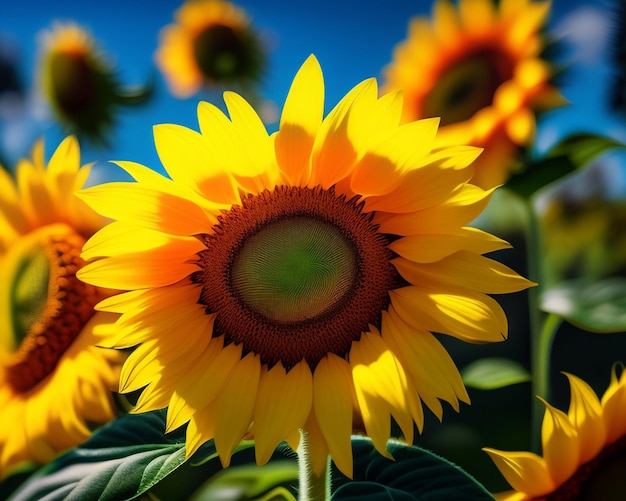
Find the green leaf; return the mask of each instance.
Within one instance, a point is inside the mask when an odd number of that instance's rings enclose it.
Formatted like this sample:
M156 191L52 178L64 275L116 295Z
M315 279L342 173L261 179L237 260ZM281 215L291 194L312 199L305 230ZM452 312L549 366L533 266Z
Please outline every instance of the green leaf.
M332 501L366 501L395 500L406 501L413 500L434 501L444 499L452 499L456 501L473 500L493 500L493 496L472 477L457 466L447 460L419 447L406 445L393 440L388 443L388 449L395 460L386 459L375 450L370 439L363 437L353 437L352 442L354 461L354 480L350 481L333 467L333 487L336 489L332 497Z
M298 466L295 461L274 461L262 467L252 465L232 466L223 470L211 478L195 492L189 501L231 500L244 501L277 500L296 500L293 496L282 484L297 484L298 478Z
M611 277L596 282L590 283L582 279L565 281L544 292L541 298L541 306L544 311L558 315L572 324L587 331L601 333L626 332L626 277Z
M530 196L540 189L585 166L598 156L614 148L624 148L626 145L611 138L590 134L574 134L564 139L547 152L545 156L538 160L528 160L525 169L513 175L506 184L507 188L526 198Z
M466 386L478 389L489 390L501 388L515 384L530 381L531 377L529 373L522 365L515 361L507 358L492 357L477 360L467 365L461 372L462 378Z
M12 501L36 501L44 498L48 501L95 499L102 501L114 501L133 498L145 492L181 465L185 459L184 440L180 433L164 436L165 420L163 411L138 415L123 416L98 430L85 444L74 449L42 468L30 478L13 494Z

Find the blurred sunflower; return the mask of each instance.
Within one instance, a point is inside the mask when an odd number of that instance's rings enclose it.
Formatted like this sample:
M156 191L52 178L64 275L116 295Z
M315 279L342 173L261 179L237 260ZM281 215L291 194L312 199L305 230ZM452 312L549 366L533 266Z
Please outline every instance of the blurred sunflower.
M421 16L411 21L407 39L395 49L393 62L385 68L386 90L401 89L405 94L404 121L428 117L441 117L441 127L435 145L442 146L465 144L482 147L486 150L476 162L473 183L485 188L503 184L518 165L520 148L529 146L534 138L536 126L535 113L562 105L565 101L550 82L553 72L551 65L541 56L546 44L541 31L550 10L550 1L502 0L495 6L493 0L459 0L457 8L448 0L437 0L433 6L432 21Z
M40 78L42 85L42 92L53 112L55 117L68 133L84 136L97 143L102 144L106 143L106 137L114 123L115 113L119 106L141 104L151 96L151 85L131 89L123 87L119 81L115 69L101 50L97 48L95 39L86 31L74 23L56 23L51 30L43 32L41 53Z
M156 54L156 61L164 76L173 94L181 98L188 97L199 91L203 86L238 85L245 87L259 79L265 65L265 57L257 35L253 30L245 12L228 1L220 0L187 0L175 13L175 24L164 27L160 35L160 44Z
M612 375L610 385L600 400L590 386L584 380L567 373L570 384L570 405L567 414L545 402L546 408L542 428L543 457L530 452L506 452L488 448L484 448L514 490L495 495L498 500L522 501L527 500L622 500L626 491L626 478L624 474L626 443L626 380L622 368L615 367Z
M79 168L80 156L77 140L70 137L63 141L50 159L46 170L44 162L43 142L37 142L31 159L18 162L15 182L5 171L0 169L0 355L0 451L0 478L4 477L19 463L26 461L46 463L63 450L79 444L89 436L91 424L107 422L115 416L112 392L118 379L122 356L120 352L95 348L98 338L93 331L96 326L110 324L111 314L94 313L93 306L105 296L105 291L78 281L74 273L83 263L79 253L86 239L106 222L72 194L83 186L89 172L89 166Z
M430 119L399 126L402 102L399 92L379 98L375 79L367 80L350 91L324 119L324 81L318 62L312 55L297 73L285 103L278 133L269 136L259 117L242 97L229 91L224 96L230 119L207 101L198 105L199 133L177 125L155 126L155 145L170 179L135 163L119 162L137 182L107 184L82 190L78 195L99 213L117 220L93 236L85 245L82 257L89 262L78 273L86 283L128 291L104 300L97 309L122 314L116 325L121 335L110 343L118 348L139 345L121 370L121 392L144 388L135 411L143 412L168 406L167 431L187 423L187 456L212 437L224 465L246 432L254 433L257 463L263 464L283 439L296 448L301 428L309 435L314 472L322 472L329 453L343 473L352 474L351 439L353 423L360 423L379 451L385 455L393 416L408 442L412 442L415 422L421 431L423 419L422 401L441 419L443 399L456 409L469 398L452 359L430 330L473 342L502 341L507 335L507 320L499 304L485 293L520 291L532 284L512 271L480 254L507 247L506 241L466 226L485 206L491 193L466 183L479 149L461 146L432 150L439 120Z

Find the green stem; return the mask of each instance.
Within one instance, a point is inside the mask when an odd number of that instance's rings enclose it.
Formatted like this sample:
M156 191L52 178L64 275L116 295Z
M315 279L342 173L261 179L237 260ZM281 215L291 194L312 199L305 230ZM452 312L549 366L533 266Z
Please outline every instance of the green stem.
M550 399L550 376L551 352L554 336L561 322L557 315L544 313L541 308L540 299L543 286L542 245L540 222L535 210L532 198L526 201L528 220L526 239L529 278L540 285L529 289L529 318L530 322L531 376L532 409L531 420L531 445L536 452L540 452L541 444L541 427L545 408L541 401L535 397L540 396L545 399Z
M318 476L313 470L311 466L309 447L309 439L307 431L301 430L301 435L300 444L297 450L299 469L299 501L330 501L330 457L327 463L324 473Z

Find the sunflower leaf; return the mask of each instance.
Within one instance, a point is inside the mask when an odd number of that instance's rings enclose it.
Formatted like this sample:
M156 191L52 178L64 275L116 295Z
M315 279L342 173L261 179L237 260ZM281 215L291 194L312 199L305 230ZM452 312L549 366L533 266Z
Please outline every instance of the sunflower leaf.
M150 488L181 465L185 460L184 439L180 433L164 436L165 414L160 411L138 415L126 415L99 429L88 441L41 468L21 485L11 497L12 501L30 501L44 498L48 500L94 499L107 500L132 499Z
M573 134L559 142L540 159L536 160L529 160L523 170L512 176L506 184L507 188L526 198L547 185L589 164L595 158L611 149L626 147L623 143L607 137L590 134Z
M275 461L261 467L253 464L230 466L205 482L200 488L196 490L191 500L230 499L239 501L282 500L291 501L296 499L290 491L283 484L296 486L298 478L298 464L294 461Z
M352 442L354 461L354 480L350 481L333 467L333 485L335 489L332 497L333 501L361 500L366 501L395 500L428 500L451 499L460 501L467 500L493 500L492 495L479 483L459 467L433 453L415 446L410 446L394 441L388 442L388 449L396 461L385 458L375 450L370 439L362 437L353 437Z
M626 277L616 277L607 278L591 283L581 279L564 281L544 292L541 299L541 307L544 311L558 315L577 327L591 332L604 333L626 332Z
M530 381L531 377L529 373L522 365L511 359L496 357L478 359L461 369L461 375L466 386L483 390L489 390L501 388L515 384Z

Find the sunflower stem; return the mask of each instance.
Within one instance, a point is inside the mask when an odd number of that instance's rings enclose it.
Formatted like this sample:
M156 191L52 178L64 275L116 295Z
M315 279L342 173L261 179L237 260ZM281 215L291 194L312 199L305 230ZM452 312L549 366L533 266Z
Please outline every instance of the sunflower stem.
M554 336L561 322L560 318L556 315L543 313L540 302L543 285L542 244L540 222L535 209L534 199L530 198L526 202L528 219L526 238L528 269L529 278L539 285L529 289L530 345L531 353L531 391L532 395L531 408L531 447L536 452L541 453L541 428L545 408L542 401L535 397L540 396L545 399L550 399L550 376L551 354Z
M317 475L312 468L309 446L309 439L307 431L301 430L300 433L301 437L299 446L297 450L299 469L299 501L330 501L330 460L328 460L325 470L321 475Z

